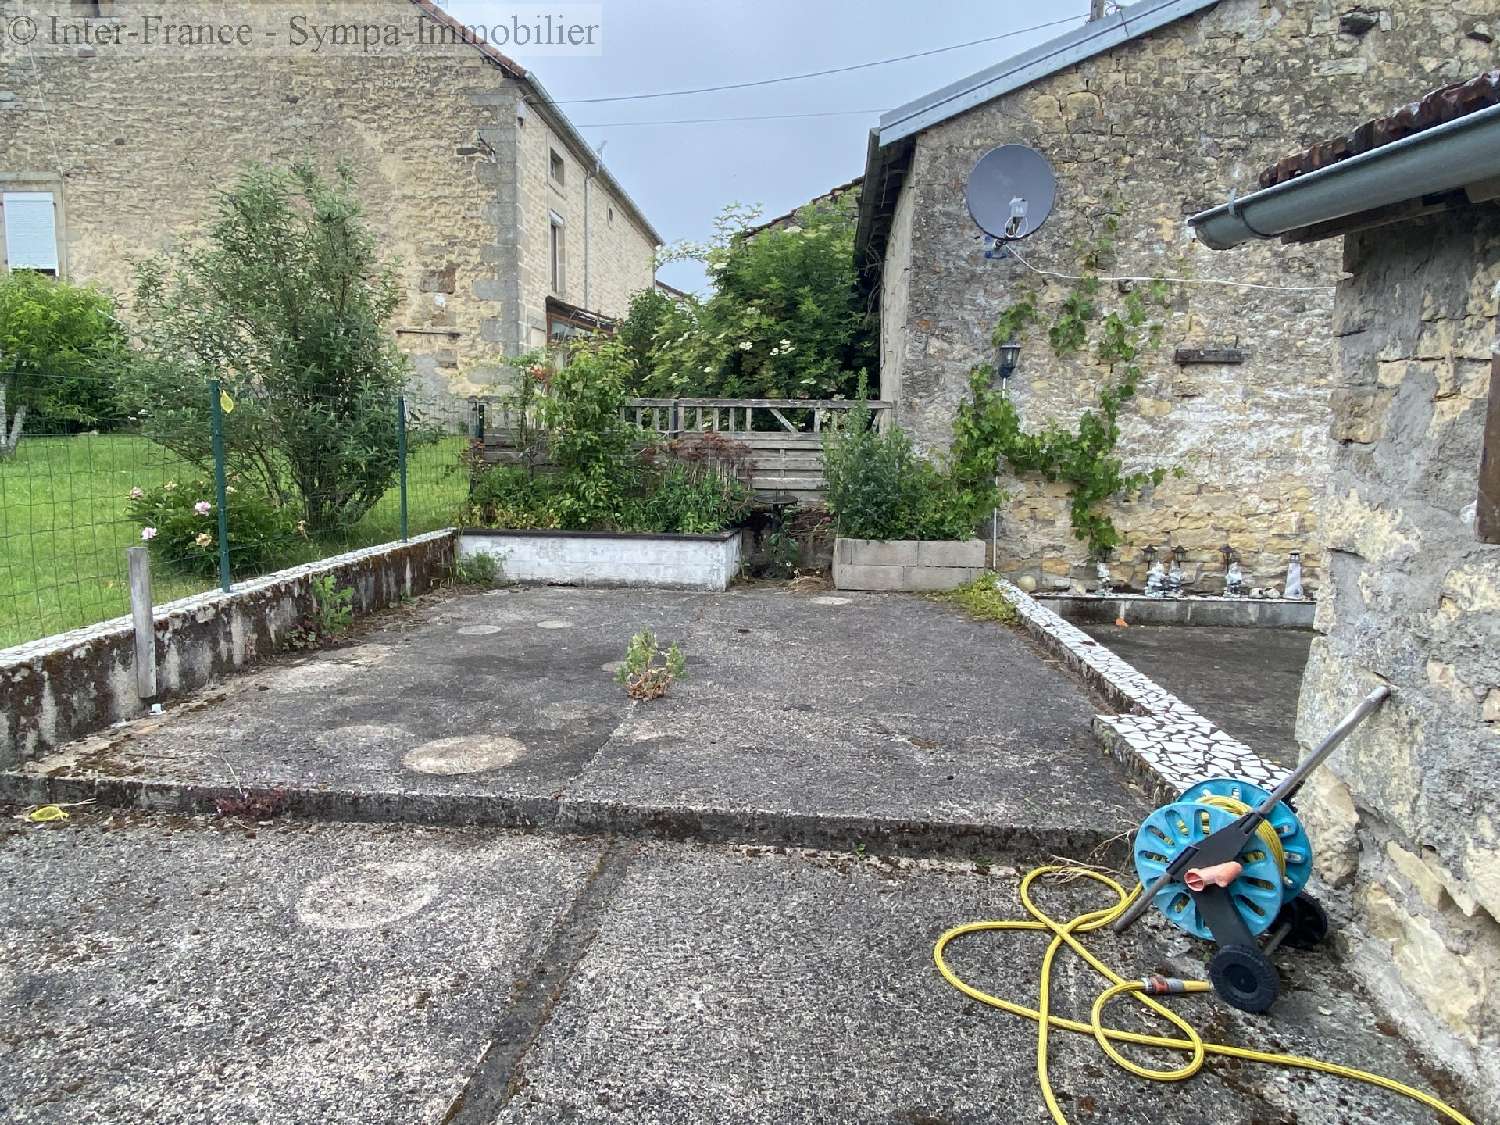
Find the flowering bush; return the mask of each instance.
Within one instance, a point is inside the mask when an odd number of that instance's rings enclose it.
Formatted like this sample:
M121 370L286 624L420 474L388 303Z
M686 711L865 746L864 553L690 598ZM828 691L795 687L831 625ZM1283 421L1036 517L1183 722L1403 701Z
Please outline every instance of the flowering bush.
M853 244L857 217L857 195L850 194L805 206L794 222L746 234L758 211L731 204L716 223L716 237L706 244L674 246L667 257L703 260L715 292L705 299L674 300L652 288L637 295L617 333L631 357L627 391L639 395L826 399L852 394L860 372L876 371L875 323L867 314L857 292Z
M201 479L185 482L169 481L154 489L133 488L129 494L127 513L140 527L140 537L161 566L181 573L209 577L217 574L219 554L217 511L212 501L212 482ZM270 570L295 556L306 540L305 525L251 490L231 486L228 513L231 570L236 574L257 574Z

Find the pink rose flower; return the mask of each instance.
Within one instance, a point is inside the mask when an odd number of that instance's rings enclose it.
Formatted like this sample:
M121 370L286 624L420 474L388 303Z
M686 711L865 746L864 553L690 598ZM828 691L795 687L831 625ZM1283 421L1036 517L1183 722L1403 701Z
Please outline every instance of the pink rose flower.
M153 539L157 536L157 528L148 526L143 528L141 532L141 537L143 541L149 541Z
M212 508L211 504L206 501L198 501L194 506L195 512L201 516L206 516L211 512Z

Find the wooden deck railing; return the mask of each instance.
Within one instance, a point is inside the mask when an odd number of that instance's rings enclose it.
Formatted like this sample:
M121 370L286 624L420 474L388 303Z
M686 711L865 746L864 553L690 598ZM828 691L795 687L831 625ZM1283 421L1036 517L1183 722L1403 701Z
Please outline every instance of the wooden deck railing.
M769 499L807 501L820 499L825 489L821 438L825 429L837 429L855 403L848 400L687 398L630 398L622 409L622 416L645 431L666 436L700 433L718 433L750 447L750 483L758 496ZM483 433L487 461L515 463L516 432L525 427L539 428L539 416L533 408L523 420L504 399L475 398L476 433ZM869 401L873 425L882 433L889 429L893 416L893 402Z

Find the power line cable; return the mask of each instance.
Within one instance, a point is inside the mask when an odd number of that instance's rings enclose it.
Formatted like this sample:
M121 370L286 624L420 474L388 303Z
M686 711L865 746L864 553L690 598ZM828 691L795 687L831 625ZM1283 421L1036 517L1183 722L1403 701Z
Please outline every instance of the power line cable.
M658 120L609 122L581 124L574 126L579 129L594 129L639 126L688 125L715 123L764 121L811 118L821 118L858 115L874 115L883 111L877 109L815 112L775 115L757 115Z
M552 99L553 104L594 104L654 99L753 88L862 70L925 57L1001 40L1082 20L1084 16L1076 15L961 43L884 59L802 73L752 81L696 88L625 95L584 98Z

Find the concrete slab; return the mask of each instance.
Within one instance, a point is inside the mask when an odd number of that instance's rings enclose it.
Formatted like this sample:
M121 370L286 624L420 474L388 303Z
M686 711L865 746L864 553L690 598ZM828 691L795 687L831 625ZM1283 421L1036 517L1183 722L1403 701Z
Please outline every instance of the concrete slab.
M910 596L853 595L832 599L762 588L720 594L535 588L455 597L421 618L401 619L347 647L265 667L157 720L133 724L34 764L7 781L13 794L27 800L101 792L120 800L201 810L208 796L238 788L286 788L298 814L440 823L551 825L582 831L643 831L820 845L840 841L933 850L1008 846L1086 850L1138 823L1148 804L1093 739L1089 724L1096 707L1079 686L1014 631L967 619L943 605ZM689 674L663 701L633 705L610 676L631 635L644 627L684 645Z
M650 844L634 861L552 1016L494 1100L496 1125L566 1122L1013 1122L1047 1120L1034 1075L1035 1025L973 1003L943 982L931 962L931 944L942 930L961 921L1019 915L1016 872L995 866L985 874L918 860L893 865L868 859ZM1426 1122L1433 1116L1414 1104L1375 1089L1308 1073L1220 1060L1186 1084L1149 1084L1117 1071L1086 1036L1054 1035L1052 1080L1072 1121L1121 1123ZM1249 1018L1203 996L1178 1000L1212 1039L1333 1058L1427 1087L1431 1082L1346 976L1324 955L1286 956L1284 997L1268 1018ZM952 947L954 968L982 989L1033 1003L1042 940L1034 935L968 937ZM1150 920L1125 937L1100 936L1089 944L1131 976L1158 971L1201 977L1204 946ZM1054 1010L1085 1019L1102 979L1061 959L1054 989ZM1102 901L1082 888L1043 891L1042 901L1065 916ZM1126 1004L1114 1010L1122 1026L1142 1026Z
M0 827L0 1117L9 1122L213 1122L218 1125L356 1121L373 1125L576 1122L1013 1122L1045 1119L1034 1079L1034 1026L970 1002L939 979L929 956L936 935L958 921L1018 915L1016 870L1006 866L747 847L586 841L489 831L275 823L248 830L228 822L81 812L75 825L23 828L5 814ZM1219 1062L1188 1084L1154 1086L1118 1074L1087 1038L1054 1036L1054 1082L1072 1121L1150 1125L1431 1121L1430 1115L1388 1094L1317 1075ZM1211 1038L1320 1055L1431 1088L1429 1077L1329 956L1285 955L1283 997L1269 1017L1249 1019L1201 996L1178 1001ZM954 967L981 988L1029 1001L1035 994L1039 937L980 935L951 947ZM1092 937L1091 946L1131 975L1155 971L1197 976L1204 946L1148 920L1125 938ZM1053 1002L1064 1014L1085 1014L1101 982L1066 960L1058 968ZM1100 902L1083 886L1043 889L1038 899L1061 916ZM1126 1004L1117 1006L1118 1022L1139 1027Z
M566 910L598 858L598 845L548 838L421 829L273 824L252 831L122 814L86 825L13 830L9 815L0 831L0 1118L8 1122L212 1122L277 1123L439 1121L485 1051L516 979L529 971L542 938Z
M1136 625L1122 628L1109 624L1079 624L1080 628L1267 759L1286 768L1296 765L1299 755L1294 730L1301 680L1314 632L1304 630Z

